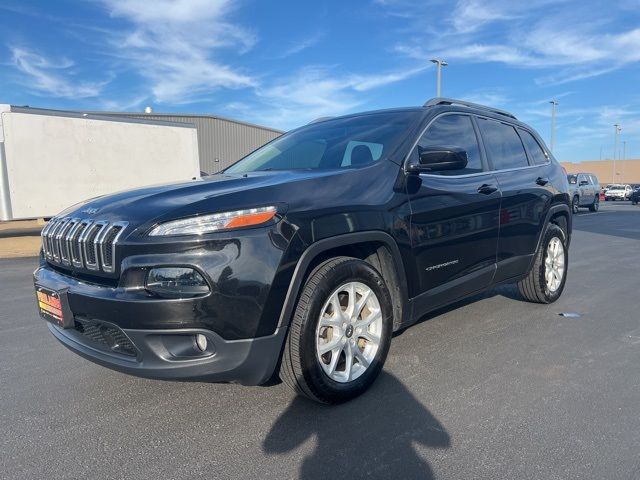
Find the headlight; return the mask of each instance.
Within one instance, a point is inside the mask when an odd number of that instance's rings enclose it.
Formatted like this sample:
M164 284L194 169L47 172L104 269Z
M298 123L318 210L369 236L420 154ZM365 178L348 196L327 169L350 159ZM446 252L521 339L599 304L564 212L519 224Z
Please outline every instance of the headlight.
M145 284L146 290L165 298L185 298L203 295L207 294L210 290L208 285L200 273L191 268L181 267L158 267L152 269L148 272Z
M156 226L147 235L154 236L187 235L200 235L212 232L250 226L255 226L266 223L276 215L278 209L274 206L256 208L206 215L162 223Z

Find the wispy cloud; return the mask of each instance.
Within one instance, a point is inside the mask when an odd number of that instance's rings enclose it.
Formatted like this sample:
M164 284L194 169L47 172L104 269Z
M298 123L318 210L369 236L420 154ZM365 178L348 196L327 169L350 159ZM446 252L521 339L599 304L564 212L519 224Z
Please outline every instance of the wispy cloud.
M54 60L24 47L10 47L12 62L16 69L28 79L27 85L36 93L48 96L70 98L85 98L98 96L108 81L99 83L79 81L74 77L72 69L74 62L65 58Z
M314 46L318 44L324 36L324 32L320 32L297 41L293 43L278 54L277 54L272 58L283 59L295 55Z
M617 31L610 28L611 24L589 5L573 0L558 2L547 0L533 0L526 2L516 2L501 0L458 0L449 14L443 17L436 28L429 29L428 35L420 35L415 32L409 37L396 43L395 51L413 58L426 59L439 55L451 61L470 63L498 62L514 67L541 70L555 68L554 72L537 78L538 84L562 84L605 74L630 64L640 62L640 28ZM403 7L417 12L425 8L421 2L402 2ZM398 2L386 0L394 5L397 15Z
M217 55L221 50L230 49L238 53L243 53L252 47L256 41L255 35L249 30L230 22L228 18L232 11L232 2L228 0L158 0L151 2L144 0L102 0L111 16L124 19L131 25L130 29L112 39L112 44L118 55L149 82L150 93L155 101L163 103L184 103L198 100L219 88L242 88L255 86L256 82L250 75L221 61Z
M344 114L364 105L369 100L365 94L372 90L404 80L425 70L427 66L410 69L369 74L336 74L337 68L325 66L308 66L277 83L269 86L261 87L256 90L258 98L265 107L253 114L259 116L259 121L280 128L287 129L323 116Z

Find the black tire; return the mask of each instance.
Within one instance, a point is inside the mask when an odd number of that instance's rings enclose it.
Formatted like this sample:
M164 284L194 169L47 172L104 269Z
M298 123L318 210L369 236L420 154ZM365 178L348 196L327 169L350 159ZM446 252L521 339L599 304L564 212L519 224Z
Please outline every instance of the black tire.
M318 402L330 404L338 404L354 398L366 391L375 380L383 367L390 345L393 321L393 309L390 293L381 275L369 264L359 259L347 257L336 257L321 264L309 275L298 301L291 323L284 350L280 371L280 376L284 383L300 394ZM325 303L335 290L346 283L355 281L363 283L377 296L382 315L382 327L378 349L373 359L365 371L354 380L343 383L332 379L323 369L316 355L316 329Z
M572 202L572 210L573 214L577 214L579 210L579 198L578 196L574 196Z
M637 199L633 199L632 201L632 205L638 205L638 201Z
M593 204L589 206L589 210L592 212L597 212L599 209L599 196L596 196L594 199Z
M568 268L568 255L566 237L565 232L558 226L554 224L548 224L537 252L536 253L533 267L527 276L517 284L521 294L526 300L530 302L547 304L555 302L561 295L566 283ZM546 267L545 262L547 255L547 248L552 239L556 237L560 239L564 254L565 265L561 283L555 292L550 292L545 280Z

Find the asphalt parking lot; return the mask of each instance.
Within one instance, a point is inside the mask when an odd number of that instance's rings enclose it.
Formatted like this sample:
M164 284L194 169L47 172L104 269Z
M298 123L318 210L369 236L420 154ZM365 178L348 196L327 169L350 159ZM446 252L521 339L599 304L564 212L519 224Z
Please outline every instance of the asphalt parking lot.
M0 260L0 476L7 479L62 478L274 478L434 478L640 479L640 309L638 284L640 264L640 207L618 202L604 204L596 215L585 210L575 216L568 283L562 299L550 306L523 303L514 287L503 287L435 314L394 338L384 373L367 395L340 407L323 407L296 397L283 385L252 387L223 384L161 382L130 377L87 362L59 345L36 314L30 275L37 262L33 258ZM578 312L579 317L559 317L560 312Z

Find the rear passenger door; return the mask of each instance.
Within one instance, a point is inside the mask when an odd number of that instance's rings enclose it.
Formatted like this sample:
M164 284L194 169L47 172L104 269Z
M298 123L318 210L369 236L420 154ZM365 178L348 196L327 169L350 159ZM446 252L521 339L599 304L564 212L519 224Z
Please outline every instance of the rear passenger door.
M478 117L478 123L485 151L502 193L500 212L500 231L497 252L497 268L495 280L497 282L516 277L526 271L537 246L537 242L545 221L545 214L552 197L550 181L551 167L547 156L531 133L510 123L490 118Z
M419 173L418 188L409 193L411 212L410 230L418 285L410 285L412 297L421 294L415 305L416 311L424 311L488 286L494 277L499 223L500 194L495 176L490 172L480 149L475 125L471 116L466 114L448 113L434 119L419 140L409 158L409 162L417 162L418 152L421 148L440 146L454 146L463 148L467 153L468 163L466 169L437 172Z
M594 189L591 181L589 176L581 173L578 177L578 187L580 199L580 206L589 205L593 203L594 197Z

